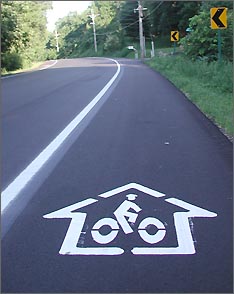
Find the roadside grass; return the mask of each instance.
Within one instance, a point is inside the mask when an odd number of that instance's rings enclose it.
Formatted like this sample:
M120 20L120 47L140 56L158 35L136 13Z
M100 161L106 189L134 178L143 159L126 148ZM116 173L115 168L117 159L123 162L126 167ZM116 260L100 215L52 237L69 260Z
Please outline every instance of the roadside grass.
M8 71L4 69L1 70L1 76L9 75L14 74L15 74L31 70L36 68L40 66L44 61L40 62L36 62L32 63L33 64L29 67L22 68L17 70L12 71Z
M222 63L214 62L208 63L200 60L194 61L189 60L184 54L174 55L168 54L172 50L171 48L163 51L157 50L157 55L153 59L146 61L149 66L159 72L167 78L189 98L192 102L198 106L200 110L204 113L227 135L232 139L233 137L233 99L232 101L233 93L233 66L231 62L220 62Z

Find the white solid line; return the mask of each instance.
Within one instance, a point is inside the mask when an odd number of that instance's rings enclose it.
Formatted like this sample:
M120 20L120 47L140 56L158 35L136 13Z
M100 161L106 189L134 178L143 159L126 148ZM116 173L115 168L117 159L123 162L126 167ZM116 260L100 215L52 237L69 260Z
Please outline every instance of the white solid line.
M20 73L7 76L3 77L0 78L2 79L13 78L13 77L26 75L27 74L32 73L32 71L26 71L28 72L24 72Z
M61 145L71 133L81 122L86 116L90 112L103 96L111 86L114 82L118 76L120 72L120 64L116 61L112 59L109 59L117 64L117 70L115 74L111 79L105 86L96 96L65 128L37 157L28 165L2 193L1 204L1 208L2 214L7 207L17 196L20 192L28 183L38 172L50 158L54 153Z
M43 70L51 67L55 65L58 61L59 60L55 60L54 63L51 64L40 69L38 70Z
M32 73L33 72L37 71L37 69L33 69L28 71L20 73L7 76L3 77L0 78L3 79L11 78L16 76L20 76ZM56 59L53 63L38 70L43 70L53 66L54 65L59 61L57 60Z

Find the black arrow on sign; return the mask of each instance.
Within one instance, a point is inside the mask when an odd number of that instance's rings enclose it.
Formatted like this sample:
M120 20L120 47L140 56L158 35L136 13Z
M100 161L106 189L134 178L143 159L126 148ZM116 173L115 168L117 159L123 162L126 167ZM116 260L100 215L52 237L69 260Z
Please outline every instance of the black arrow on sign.
M177 31L172 34L172 38L176 41L177 41L177 36L176 38L177 32Z
M216 24L219 28L220 27L221 28L226 26L221 22L221 20L219 18L225 9L221 8L223 9L218 9L212 18L212 19Z

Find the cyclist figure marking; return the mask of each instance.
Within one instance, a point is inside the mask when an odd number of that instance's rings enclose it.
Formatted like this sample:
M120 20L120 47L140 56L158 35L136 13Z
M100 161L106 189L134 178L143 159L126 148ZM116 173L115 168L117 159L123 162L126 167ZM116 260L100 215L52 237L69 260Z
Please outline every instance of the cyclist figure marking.
M137 221L138 213L142 210L136 203L132 202L136 199L137 195L133 194L126 195L127 199L122 203L120 205L113 213L117 219L107 218L103 218L96 222L91 231L91 234L94 240L95 241L100 244L107 244L114 240L116 237L121 226L125 234L129 234L134 232L130 224L133 224ZM141 238L146 242L150 244L154 244L159 242L164 239L166 233L166 229L163 223L159 220L153 217L149 217L142 220L138 227L138 232ZM112 230L107 234L101 234L100 229L104 226L109 226ZM155 234L150 234L146 228L150 226L154 226L157 230ZM129 211L131 210L136 212Z
M138 214L142 209L136 204L130 201L132 200L132 201L136 199L137 195L133 194L129 194L126 196L128 199L129 200L125 200L114 212L114 214L119 224L122 228L125 234L128 234L133 232L133 230L129 223L135 223L138 216ZM131 212L128 210L132 209L138 213ZM128 221L127 219L128 217Z

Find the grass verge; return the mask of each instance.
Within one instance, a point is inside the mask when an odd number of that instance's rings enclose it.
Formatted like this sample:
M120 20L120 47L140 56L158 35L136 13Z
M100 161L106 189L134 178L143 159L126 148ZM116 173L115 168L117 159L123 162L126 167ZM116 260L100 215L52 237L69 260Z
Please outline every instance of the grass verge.
M31 63L33 64L29 67L16 70L12 71L10 71L2 70L1 75L1 76L15 74L27 71L34 69L38 67L42 64L43 64L44 60L43 62L37 62Z
M193 102L198 106L200 110L208 116L231 140L233 137L233 102L232 98L233 90L233 68L232 63L228 62L217 63L217 62L208 63L204 61L190 61L187 57L182 54L178 55L158 54L156 57L146 62L150 67L158 71L167 78L189 98Z

